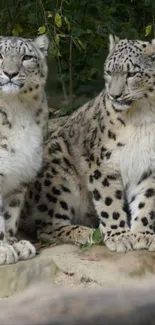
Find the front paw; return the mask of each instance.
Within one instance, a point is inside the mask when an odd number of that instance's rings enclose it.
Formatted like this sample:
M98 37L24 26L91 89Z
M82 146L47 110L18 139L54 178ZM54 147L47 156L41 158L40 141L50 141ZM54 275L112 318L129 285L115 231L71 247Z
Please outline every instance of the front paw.
M103 233L104 241L104 242L106 246L110 251L121 252L125 252L133 250L132 242L130 238L130 232L128 231L119 231L113 232L115 231L108 231Z
M36 254L36 250L34 246L28 241L24 240L20 240L20 241L13 244L13 246L16 252L17 252L18 258L20 260L25 260L33 258Z
M151 232L146 231L146 232L136 232L131 233L131 237L132 243L134 250L140 250L145 249L151 251L155 251L155 234Z
M0 244L0 265L2 265L13 264L17 262L18 260L19 259L17 254L15 250L12 245L10 245L1 241Z

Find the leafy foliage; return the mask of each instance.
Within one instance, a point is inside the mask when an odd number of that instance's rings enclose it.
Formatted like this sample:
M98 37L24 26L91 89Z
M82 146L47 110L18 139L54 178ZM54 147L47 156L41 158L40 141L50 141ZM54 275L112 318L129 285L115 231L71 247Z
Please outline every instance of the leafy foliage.
M39 34L48 34L50 41L50 58L56 63L57 69L57 89L61 89L65 100L69 103L72 111L72 102L75 96L84 93L91 95L95 88L98 90L103 86L102 77L103 63L107 53L108 33L116 34L121 37L148 39L155 37L155 0L143 0L139 1L135 0L43 0L2 0L0 3L0 31L2 35L9 35L29 37L33 37Z
M99 228L98 228L94 230L92 237L92 243L90 243L86 242L85 244L81 244L80 246L82 251L84 252L88 250L90 250L88 249L95 245L101 245L105 246L104 245L103 235L101 233Z
M103 245L103 238L99 228L95 230L94 231L92 238L93 242L97 245Z

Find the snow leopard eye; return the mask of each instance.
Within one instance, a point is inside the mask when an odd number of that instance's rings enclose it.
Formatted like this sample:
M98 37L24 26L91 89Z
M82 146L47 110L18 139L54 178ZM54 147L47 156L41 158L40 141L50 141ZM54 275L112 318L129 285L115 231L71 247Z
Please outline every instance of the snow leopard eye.
M112 75L111 71L106 71L106 72L110 77Z
M128 72L127 74L127 78L129 78L133 77L138 73L136 72Z
M34 56L28 55L24 55L22 59L23 61L27 61L33 58L34 58Z

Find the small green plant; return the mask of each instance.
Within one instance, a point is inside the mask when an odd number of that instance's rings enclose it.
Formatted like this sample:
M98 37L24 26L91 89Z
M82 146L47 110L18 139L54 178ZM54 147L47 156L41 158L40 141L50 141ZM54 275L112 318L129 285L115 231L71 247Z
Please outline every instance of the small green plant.
M95 245L104 245L103 239L103 235L101 233L99 228L97 228L94 232L92 238L93 241Z
M88 242L84 244L83 244L80 246L83 252L87 251L90 248L95 245L104 245L103 237L101 233L99 228L98 228L94 230L92 237L92 243L88 243Z
M85 252L89 250L89 248L91 248L93 244L89 243L84 243L86 244L81 244L80 247L83 252Z

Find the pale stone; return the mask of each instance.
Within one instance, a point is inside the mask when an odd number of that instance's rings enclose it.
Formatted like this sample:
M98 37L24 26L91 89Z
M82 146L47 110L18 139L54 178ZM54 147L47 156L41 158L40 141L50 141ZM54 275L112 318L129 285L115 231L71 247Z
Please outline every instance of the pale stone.
M22 291L31 284L35 282L47 281L51 282L54 286L72 288L72 287L79 288L120 287L134 283L149 282L155 283L155 252L141 251L137 251L125 253L115 253L108 251L106 247L100 246L94 246L83 252L79 246L63 244L52 247L43 249L40 254L31 260L20 262L14 265L0 266L0 297L10 296Z

